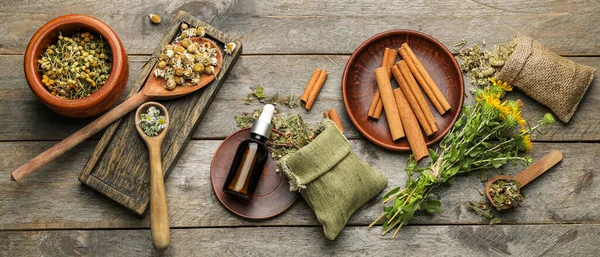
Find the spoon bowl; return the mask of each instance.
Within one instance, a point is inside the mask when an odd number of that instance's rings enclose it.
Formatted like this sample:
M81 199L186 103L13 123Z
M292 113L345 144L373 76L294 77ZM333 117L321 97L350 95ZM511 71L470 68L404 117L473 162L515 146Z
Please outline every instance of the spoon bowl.
M490 194L490 189L493 183L499 180L513 180L519 182L519 188L517 192L520 194L520 189L551 168L561 161L563 156L559 150L554 150L548 154L541 159L536 162L528 168L517 175L513 178L508 176L502 175L498 175L489 180L486 185L485 193L491 205L498 209L502 210L511 208L513 206L502 206L498 207L493 200Z
M156 102L148 102L139 106L135 114L135 122L138 133L146 144L149 151L150 171L150 205L151 227L152 241L155 248L161 250L168 248L170 241L170 236L168 214L164 181L161 159L161 146L170 125L169 122L170 121L167 109L162 105ZM165 116L167 126L155 136L149 136L143 131L139 125L141 113L146 112L152 105L160 110L161 114Z

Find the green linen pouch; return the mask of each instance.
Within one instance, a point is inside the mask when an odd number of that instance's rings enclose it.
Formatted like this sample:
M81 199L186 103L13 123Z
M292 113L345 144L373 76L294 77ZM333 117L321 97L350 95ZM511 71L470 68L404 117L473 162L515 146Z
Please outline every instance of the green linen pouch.
M384 189L387 184L387 177L379 171L374 169L352 152L348 141L345 137L337 128L333 122L327 120L323 122L325 129L311 143L295 152L288 155L280 160L279 164L289 181L291 191L299 191L307 203L315 213L319 221L323 226L325 236L333 241L343 229L352 214L364 204Z

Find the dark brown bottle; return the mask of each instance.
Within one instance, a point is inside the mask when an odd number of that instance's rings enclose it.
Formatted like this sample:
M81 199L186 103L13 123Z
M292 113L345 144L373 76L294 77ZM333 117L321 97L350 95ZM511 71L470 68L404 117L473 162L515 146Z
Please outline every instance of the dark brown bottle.
M267 104L263 109L263 111L259 119L255 121L250 132L251 137L241 142L236 151L236 154L231 166L223 189L224 193L230 196L243 201L250 201L253 197L257 186L259 182L268 157L268 150L266 144L271 132L271 120L274 109L273 105Z

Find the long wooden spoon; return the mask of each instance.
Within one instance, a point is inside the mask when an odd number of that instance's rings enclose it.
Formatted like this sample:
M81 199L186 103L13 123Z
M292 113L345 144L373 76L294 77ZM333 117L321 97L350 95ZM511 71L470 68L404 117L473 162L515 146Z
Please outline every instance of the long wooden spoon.
M562 160L562 156L561 152L557 150L554 150L548 154L541 159L536 162L528 168L517 175L513 178L507 176L501 175L496 176L489 180L486 186L485 192L487 197L489 201L494 207L498 208L492 198L490 194L490 189L492 185L495 181L500 179L509 180L514 180L518 181L520 185L518 191L520 194L520 189L525 186L539 176L554 166ZM506 209L510 208L510 206L503 206L499 209Z
M170 240L168 213L163 175L161 159L161 146L169 127L170 118L166 108L162 105L156 102L147 102L139 107L135 114L135 122L138 133L145 143L149 151L150 171L150 206L151 228L152 241L155 248L161 250L168 248ZM149 136L144 132L139 124L141 118L141 114L146 112L152 106L159 108L161 115L165 116L167 127L160 132L155 136Z
M173 90L170 91L164 88L165 83L164 79L155 77L152 72L146 82L141 91L110 111L100 117L94 121L26 163L11 173L11 180L18 182L25 178L45 164L55 159L59 156L71 149L101 130L111 124L143 103L152 100L163 100L176 98L184 96L194 92L209 84L217 75L221 69L223 57L219 47L211 40L204 38L192 38L193 41L201 43L209 42L213 48L217 49L216 57L218 62L213 75L202 75L198 84L193 86L178 86Z

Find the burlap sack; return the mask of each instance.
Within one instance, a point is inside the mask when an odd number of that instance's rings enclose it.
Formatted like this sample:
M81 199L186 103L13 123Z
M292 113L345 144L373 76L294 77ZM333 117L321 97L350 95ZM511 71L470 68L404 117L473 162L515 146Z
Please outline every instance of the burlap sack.
M518 35L516 39L517 44L515 49L504 66L494 77L517 87L531 97L540 103L546 106L564 123L568 123L578 106L594 77L595 69L585 65L579 64L558 55L548 49L538 42L529 37Z
M314 139L311 143L295 152L282 158L279 163L284 173L290 182L290 190L299 191L310 207L315 213L319 221L323 226L325 236L333 241L343 229L351 215L364 204L384 189L387 183L387 177L379 171L375 170L353 153L347 140L332 122L328 119L325 123L325 130Z

